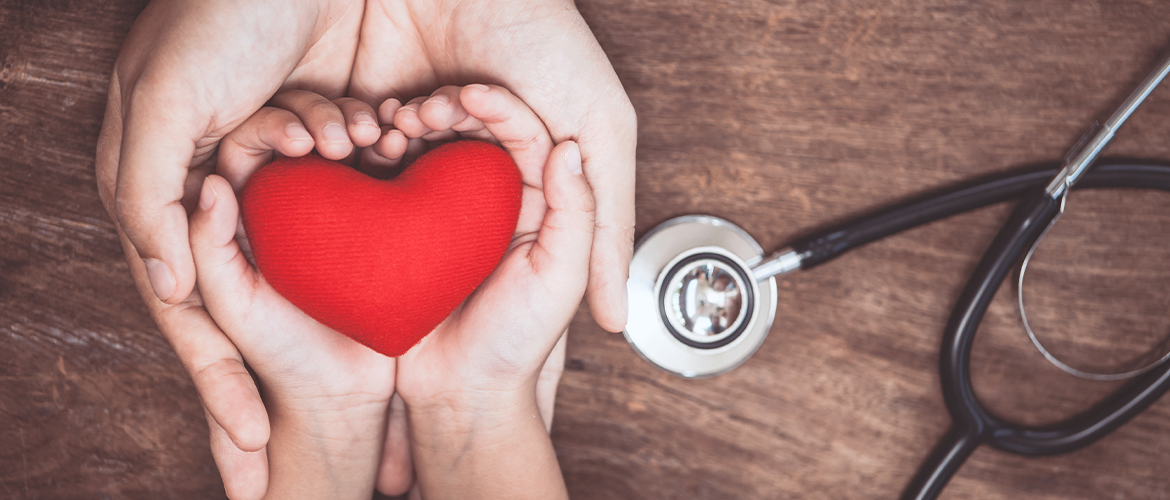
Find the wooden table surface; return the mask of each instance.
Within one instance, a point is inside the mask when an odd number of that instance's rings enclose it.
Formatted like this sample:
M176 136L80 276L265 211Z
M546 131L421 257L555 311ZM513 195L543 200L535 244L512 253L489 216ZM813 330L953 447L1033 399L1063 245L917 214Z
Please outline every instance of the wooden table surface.
M582 0L578 5L619 74L639 114L637 233L679 214L708 213L737 222L768 248L881 205L967 178L1060 157L1094 119L1105 119L1170 44L1170 1L748 0L742 1ZM940 334L961 286L1009 209L1007 203L929 225L862 248L820 269L782 278L775 327L756 356L731 374L689 381L659 371L638 358L620 335L600 331L583 307L573 323L566 373L558 396L553 438L571 493L577 499L712 498L895 498L949 423L937 375ZM207 428L193 386L137 297L111 222L101 208L94 184L94 152L111 68L121 41L144 3L140 0L46 1L0 0L0 452L0 497L19 499L216 498L224 494L207 446ZM1032 314L1056 352L1082 364L1110 363L1149 351L1170 332L1170 194L1113 190L1074 194L1069 213L1037 253L1027 284ZM1161 401L1112 435L1079 452L1036 460L980 448L946 489L943 499L1170 499L1170 401ZM976 392L1001 416L1029 423L1051 422L1080 411L1119 385L1077 380L1047 364L1021 331L1011 287L1005 285L991 307L973 353ZM1110 154L1170 159L1170 89L1159 89L1121 132Z

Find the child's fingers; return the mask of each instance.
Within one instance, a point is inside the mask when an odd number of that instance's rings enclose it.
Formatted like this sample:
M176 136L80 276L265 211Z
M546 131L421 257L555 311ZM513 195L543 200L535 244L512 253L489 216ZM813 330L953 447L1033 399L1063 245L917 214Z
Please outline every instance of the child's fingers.
M538 116L518 98L503 87L472 84L463 88L460 94L461 105L471 116L481 121L486 129L512 157L520 170L525 184L541 188L542 178L542 171L553 147L552 141L546 128Z
M457 132L468 132L483 130L483 124L477 119L470 116L461 104L460 97L461 87L451 85L442 87L431 94L431 96L422 103L418 111L418 115L423 124L432 130L437 131L453 130Z
M356 147L367 147L375 143L382 134L374 110L369 104L357 99L345 97L333 101L339 108L347 121L350 140Z
M204 277L228 275L239 276L238 288L222 287L218 288L238 290L248 295L252 295L256 288L251 279L254 272L247 263L235 239L238 225L239 211L235 197L224 179L212 174L204 180L197 209L191 216L190 235L201 285L205 282ZM209 307L220 299L218 293L203 294L205 302Z
M393 159L385 157L378 153L374 147L362 149L361 156L358 163L358 169L365 174L378 179L386 179L390 177L392 173L401 163L401 156Z
M393 121L394 127L402 132L406 137L411 139L420 138L433 131L422 122L418 113L421 105L428 97L417 97L397 109L394 114Z
M235 191L239 192L253 173L261 167L272 161L274 150L285 156L296 157L310 153L314 146L314 140L298 118L290 111L272 107L264 107L225 137L221 142L217 153L216 172L228 180Z
M582 173L580 150L575 142L567 141L555 146L544 169L544 193L548 207L536 243L532 248L529 258L532 268L542 280L549 284L548 289L563 291L580 296L584 293L587 280L590 251L593 235L595 205L592 193Z
M536 234L541 228L547 208L544 192L540 189L526 185L522 187L521 198L521 210L517 221L516 234ZM514 241L514 244L518 244L522 241Z
M315 140L317 151L326 158L333 160L341 160L350 155L353 147L346 125L347 121L338 105L316 93L302 90L285 90L277 93L272 100L272 105L291 111L298 117Z
M398 99L390 98L380 104L378 110L378 119L380 124L385 125L392 125L395 117L397 110L402 107L402 103Z
M261 500L267 492L268 480L268 464L266 447L255 451L243 451L236 447L228 434L218 423L209 412L205 411L210 433L210 446L214 461L222 475L226 496L234 500Z
M216 321L258 372L269 367L260 366L260 360L273 359L273 353L297 349L287 338L264 336L263 332L273 329L287 328L286 324L302 324L301 328L308 328L314 321L291 306L270 287L247 261L235 239L239 217L239 206L226 180L212 174L205 179L198 206L191 216L190 240L199 279L198 286L208 311L215 314Z
M396 129L390 129L384 134L372 148L376 153L382 157L396 162L401 160L406 153L409 144L409 140L405 134L400 130Z
M419 119L429 128L435 131L423 136L425 140L450 140L457 136L467 139L477 139L499 144L479 119L472 116L463 108L460 97L462 87L454 86L445 86L431 94L430 98L423 102L418 112Z
M246 259L236 238L239 216L239 206L229 184L222 177L211 175L205 179L198 205L190 217L189 238L198 276L198 287L208 312L214 315L216 323L258 373L275 373L290 370L288 360L313 355L313 342L305 342L305 335L318 336L314 341L347 342L345 338L321 324L294 306L272 288ZM273 331L297 332L297 335L269 335ZM312 367L327 371L328 367L318 365Z

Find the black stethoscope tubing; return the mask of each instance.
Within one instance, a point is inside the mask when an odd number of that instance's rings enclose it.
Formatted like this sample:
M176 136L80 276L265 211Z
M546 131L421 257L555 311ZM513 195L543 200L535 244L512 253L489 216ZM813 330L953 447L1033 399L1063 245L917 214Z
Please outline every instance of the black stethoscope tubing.
M1044 426L1025 426L998 418L985 409L975 394L970 379L970 354L977 328L1000 285L1060 212L1061 199L1052 197L1043 189L1060 170L1057 164L1048 167L996 175L912 201L798 241L791 247L801 255L801 269L809 269L865 244L926 223L1015 198L1023 197L989 246L958 299L945 330L940 355L940 375L944 398L954 424L923 463L901 498L923 500L936 499L952 476L977 447L985 443L1007 452L1033 456L1065 453L1087 446L1126 423L1170 389L1170 362L1147 372L1086 411L1064 421ZM1074 189L1099 188L1157 189L1170 192L1170 164L1157 162L1102 161L1092 167Z

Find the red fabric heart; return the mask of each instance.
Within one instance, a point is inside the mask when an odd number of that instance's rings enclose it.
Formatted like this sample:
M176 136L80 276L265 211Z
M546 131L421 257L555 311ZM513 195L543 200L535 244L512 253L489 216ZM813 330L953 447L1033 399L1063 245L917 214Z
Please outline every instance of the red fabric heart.
M446 318L494 270L508 248L515 229L521 202L521 180L517 168L507 153L493 145L475 140L445 144L423 155L397 177L388 181L376 180L346 166L315 156L280 159L261 169L248 181L242 195L242 219L258 267L267 281L290 302L320 322L387 356L398 356L409 350Z

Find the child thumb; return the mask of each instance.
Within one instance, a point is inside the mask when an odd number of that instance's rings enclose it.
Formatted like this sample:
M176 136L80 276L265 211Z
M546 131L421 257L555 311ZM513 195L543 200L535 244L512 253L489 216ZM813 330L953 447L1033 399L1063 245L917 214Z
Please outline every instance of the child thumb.
M578 145L571 140L556 145L549 157L544 168L544 195L548 207L535 245L530 256L534 269L544 278L556 281L562 289L569 284L573 290L579 285L582 295L587 281L589 260L593 237L595 214L595 204L593 194L582 172L582 159Z
M232 312L236 307L247 306L232 297L253 297L257 282L254 269L249 265L235 239L239 211L239 207L230 184L224 178L217 175L209 175L203 183L197 208L191 216L189 237L198 276L198 284L203 300L209 311L233 316Z

